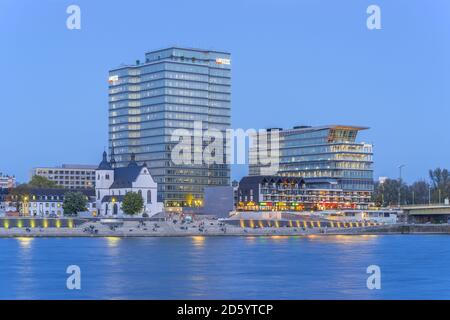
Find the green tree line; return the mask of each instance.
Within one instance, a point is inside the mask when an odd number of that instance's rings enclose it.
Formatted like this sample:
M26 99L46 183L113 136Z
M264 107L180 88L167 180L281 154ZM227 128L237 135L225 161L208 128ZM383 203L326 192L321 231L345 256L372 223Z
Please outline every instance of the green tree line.
M374 186L374 191L372 200L379 206L397 206L399 203L399 190L400 192L400 201L401 205L427 204L432 203L432 204L443 203L446 198L450 198L450 171L446 169L437 168L433 170L429 170L429 180L421 180L408 184L398 179L387 179L382 182L376 182Z

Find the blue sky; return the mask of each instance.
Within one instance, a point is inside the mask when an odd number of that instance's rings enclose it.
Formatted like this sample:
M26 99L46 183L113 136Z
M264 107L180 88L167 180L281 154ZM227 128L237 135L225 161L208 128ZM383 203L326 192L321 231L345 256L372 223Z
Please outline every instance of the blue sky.
M426 177L428 168L450 167L450 136L447 132L450 118L450 2L446 0L423 1L415 0L344 0L252 0L230 1L200 0L145 1L131 0L125 1L1 0L0 5L0 29L1 39L0 64L3 75L0 79L1 95L0 114L2 138L0 142L0 171L16 175L20 181L26 181L31 167L69 163L97 164L107 141L107 73L111 68L143 58L144 52L172 45L224 50L232 52L232 124L234 128L290 127L301 124L316 125L337 123L370 126L370 130L361 135L361 140L375 144L375 176L398 176L398 164L406 164L404 175L408 181ZM382 30L368 30L366 26L366 9L372 3L381 7ZM81 30L67 30L66 25L66 9L72 3L81 7ZM244 166L233 167L233 177L238 178L247 172Z

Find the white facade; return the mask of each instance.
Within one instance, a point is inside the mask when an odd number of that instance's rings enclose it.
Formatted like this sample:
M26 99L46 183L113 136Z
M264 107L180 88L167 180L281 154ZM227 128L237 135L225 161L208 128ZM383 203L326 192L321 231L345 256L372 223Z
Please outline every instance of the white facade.
M94 194L94 190L81 189L77 190L57 188L34 188L29 190L26 196L22 196L12 195L8 200L4 202L4 212L17 212L16 207L18 207L21 215L23 216L44 217L62 217L64 213L63 205L65 196L68 192L81 192L86 199L86 209L92 216L96 211L96 206Z
M2 173L0 173L0 189L10 189L15 187L16 185L16 181L14 176L5 175Z
M393 224L397 223L399 211L391 210L345 210L341 211L337 210L335 211L323 211L318 214L320 216L332 220L340 221L357 222L371 222L387 224Z
M54 216L63 217L64 215L63 203L63 199L54 200L50 200L50 195L48 199L32 200L28 202L28 212L26 213L23 212L21 213L27 216L36 216L43 217ZM94 202L88 201L86 205L87 209L91 216L96 210L96 206ZM24 211L24 209L21 210Z
M142 196L144 203L144 209L139 215L147 214L149 217L161 212L163 209L163 202L157 202L157 184L153 179L146 165L138 166L133 158L128 167L114 168L110 165L115 163L112 157L110 164L106 159L106 153L104 153L102 162L96 171L96 206L98 210L98 214L101 216L121 217L126 216L122 209L122 202L125 195L130 192L138 193Z

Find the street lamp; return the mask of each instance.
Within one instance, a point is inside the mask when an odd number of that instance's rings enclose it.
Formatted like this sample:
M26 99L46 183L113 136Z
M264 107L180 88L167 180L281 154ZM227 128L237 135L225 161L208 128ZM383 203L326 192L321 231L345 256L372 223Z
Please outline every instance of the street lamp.
M398 205L399 209L401 205L401 195L402 179L402 170L404 166L405 168L405 165L403 164L398 167L399 169L399 182L398 199Z
M431 205L431 186L429 186L429 191L428 189L429 197L429 205Z

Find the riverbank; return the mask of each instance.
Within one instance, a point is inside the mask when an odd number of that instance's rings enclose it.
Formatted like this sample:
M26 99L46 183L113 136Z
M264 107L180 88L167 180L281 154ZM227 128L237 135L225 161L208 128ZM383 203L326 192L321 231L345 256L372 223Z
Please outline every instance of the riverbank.
M166 221L151 222L127 221L122 225L118 226L105 225L100 222L87 222L79 226L71 228L16 228L0 228L0 237L156 237L211 236L244 236L297 235L319 234L325 232L321 229L317 228L306 229L300 228L260 228L256 229L252 228L244 228L237 226L225 224L216 220L204 220L200 222L182 224L178 222Z
M450 224L394 224L390 225L385 225L375 226L368 228L363 228L364 233L360 230L344 229L339 229L339 234L345 233L346 234L351 234L355 232L355 234L445 234L450 234Z
M254 228L231 225L215 220L204 220L200 222L194 222L186 224L175 223L171 221L146 222L134 221L128 221L119 226L106 225L99 222L87 222L79 226L71 228L62 227L60 228L44 228L40 227L34 228L0 228L0 237L180 237L203 236L295 236L318 235L363 235L386 234L450 234L450 224L433 225L429 224L423 225L410 225L402 224L346 228L322 228L276 227Z

